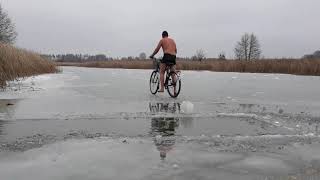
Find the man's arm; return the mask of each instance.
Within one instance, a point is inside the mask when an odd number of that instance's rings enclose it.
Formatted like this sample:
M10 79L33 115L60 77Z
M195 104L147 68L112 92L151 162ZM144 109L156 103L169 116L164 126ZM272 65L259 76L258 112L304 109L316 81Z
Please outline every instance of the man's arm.
M162 46L162 41L161 39L156 48L150 57L152 58L158 53Z

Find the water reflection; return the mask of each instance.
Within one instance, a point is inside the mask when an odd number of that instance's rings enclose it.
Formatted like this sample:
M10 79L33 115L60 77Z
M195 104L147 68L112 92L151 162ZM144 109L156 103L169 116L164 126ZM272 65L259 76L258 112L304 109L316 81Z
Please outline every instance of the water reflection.
M165 160L167 153L173 149L175 144L176 138L175 140L176 129L179 127L180 119L179 117L175 117L174 114L180 113L180 103L163 103L158 102L154 103L149 103L149 108L150 112L154 114L158 114L165 113L163 116L151 118L151 129L150 133L154 140L154 143L160 153L160 156L161 160Z
M0 120L0 136L4 134L3 133L4 121Z
M1 138L4 134L4 130L7 123L8 125L8 120L12 119L14 115L17 102L18 102L18 100L10 99L3 99L5 100L0 99L0 141L1 143Z
M179 103L174 102L172 103L156 102L150 102L149 104L149 108L151 113L156 113L154 114L162 112L163 113L180 113L181 111L181 104Z
M15 111L15 107L18 101L19 100L10 100L12 99L5 100L1 100L0 98L0 119L4 120L11 119L12 119L13 116Z

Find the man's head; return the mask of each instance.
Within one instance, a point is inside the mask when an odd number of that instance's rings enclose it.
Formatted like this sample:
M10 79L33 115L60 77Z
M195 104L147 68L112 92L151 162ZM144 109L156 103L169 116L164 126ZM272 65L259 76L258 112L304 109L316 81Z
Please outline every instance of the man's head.
M162 36L164 38L168 37L169 36L167 31L163 31Z

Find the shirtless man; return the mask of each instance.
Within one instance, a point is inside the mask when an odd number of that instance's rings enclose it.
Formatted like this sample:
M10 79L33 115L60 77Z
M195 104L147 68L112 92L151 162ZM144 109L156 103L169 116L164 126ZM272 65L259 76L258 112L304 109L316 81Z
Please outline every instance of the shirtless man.
M173 39L169 38L168 32L166 31L165 30L162 34L162 38L153 53L150 57L152 59L159 51L162 47L164 55L162 61L161 59L160 72L160 78L161 86L159 91L157 92L164 92L164 77L165 69L167 64L173 64L175 65L171 67L174 68L171 70L175 71L176 59L177 50L175 41Z

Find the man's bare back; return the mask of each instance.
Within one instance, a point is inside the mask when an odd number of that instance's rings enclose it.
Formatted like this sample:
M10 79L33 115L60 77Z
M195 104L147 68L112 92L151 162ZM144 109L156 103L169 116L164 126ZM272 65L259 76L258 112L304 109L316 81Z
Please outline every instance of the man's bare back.
M175 41L167 36L163 36L163 37L158 44L152 55L149 57L152 57L158 53L161 48L162 48L164 54L168 54L176 56L177 52L177 49Z
M177 54L177 50L175 41L172 39L168 37L164 37L166 38L161 39L159 43L160 44L161 44L164 54L168 54L175 55Z

